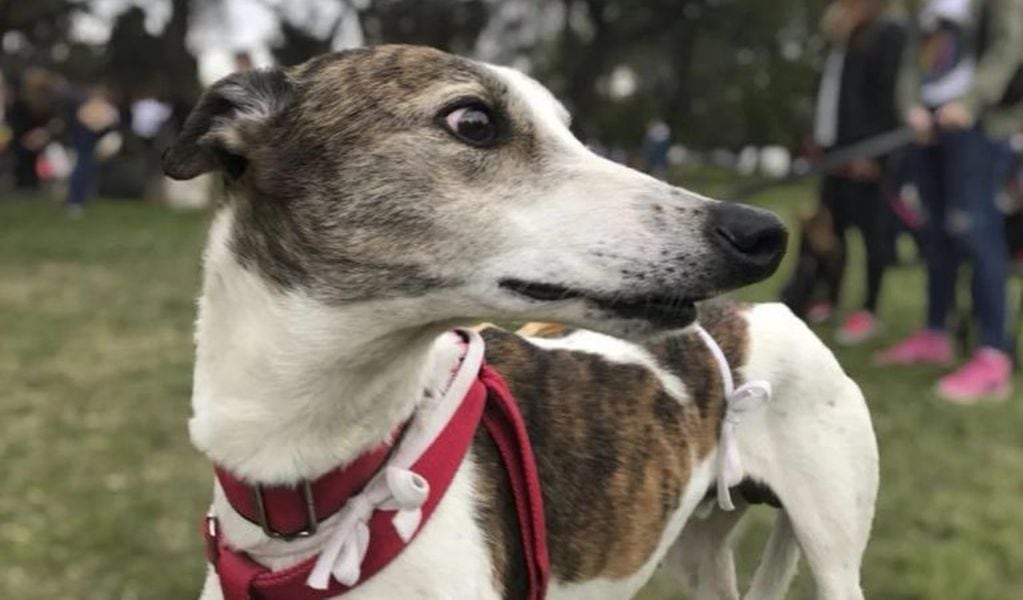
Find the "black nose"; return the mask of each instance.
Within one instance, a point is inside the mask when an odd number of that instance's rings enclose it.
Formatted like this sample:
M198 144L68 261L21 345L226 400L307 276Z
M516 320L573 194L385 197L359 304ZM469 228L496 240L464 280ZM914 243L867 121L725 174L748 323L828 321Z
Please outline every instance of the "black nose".
M751 277L756 279L766 277L774 272L780 262L786 248L788 234L786 229L778 217L768 211L730 202L722 202L715 205L709 223L709 236L726 257Z

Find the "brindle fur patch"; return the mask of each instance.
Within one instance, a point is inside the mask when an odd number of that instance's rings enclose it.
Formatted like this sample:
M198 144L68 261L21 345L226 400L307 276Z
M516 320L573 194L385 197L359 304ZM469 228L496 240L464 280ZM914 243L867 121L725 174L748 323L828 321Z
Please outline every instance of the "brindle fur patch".
M702 459L715 447L724 406L721 378L710 353L694 332L681 333L648 345L661 364L683 380L693 401L684 404L669 395L652 372L639 365L612 363L593 353L541 349L515 335L492 327L482 332L487 344L486 360L504 376L523 411L537 458L545 505L553 576L565 582L624 577L636 572L652 555L694 469L693 456ZM474 446L487 483L480 487L478 520L489 536L498 580L510 585L524 580L514 512L494 450L484 442ZM716 304L701 307L701 323L719 342L734 370L743 364L747 347L745 323L736 305Z

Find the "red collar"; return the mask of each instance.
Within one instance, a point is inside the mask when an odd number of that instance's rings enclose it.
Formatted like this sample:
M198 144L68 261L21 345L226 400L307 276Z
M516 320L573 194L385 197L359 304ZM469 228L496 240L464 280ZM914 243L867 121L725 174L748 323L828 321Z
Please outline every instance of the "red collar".
M339 511L350 497L358 493L381 468L391 451L392 443L386 443L357 458L350 464L333 470L311 482L306 481L297 486L275 486L271 487L248 484L219 466L214 466L215 474L227 500L237 513L249 521L261 527L267 536L288 541L309 536L315 533L320 523Z
M475 431L481 421L495 442L510 481L517 513L522 547L527 568L529 600L540 600L545 596L549 567L543 506L535 460L519 407L500 374L484 364L450 420L410 469L429 482L429 494L420 507L422 523L428 520L449 486L471 444ZM312 482L293 487L255 487L245 483L218 467L215 472L229 502L240 515L260 525L269 536L287 539L310 535L318 524L338 511L374 477L390 455L392 445L386 444ZM282 571L270 571L241 552L232 550L218 533L216 517L208 517L205 526L208 559L217 571L225 600L261 599L319 600L336 596L362 583L387 566L408 544L396 531L395 511L377 509L367 523L370 540L357 582L349 587L332 578L326 590L310 588L306 583L317 561L317 556ZM408 538L409 543L421 528L420 524Z

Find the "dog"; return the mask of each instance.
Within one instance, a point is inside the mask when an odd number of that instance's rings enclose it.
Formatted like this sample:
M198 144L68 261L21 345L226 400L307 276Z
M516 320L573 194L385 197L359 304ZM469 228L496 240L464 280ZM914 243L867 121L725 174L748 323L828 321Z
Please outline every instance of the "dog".
M780 301L790 308L800 318L807 319L809 311L814 300L822 301L834 306L840 288L844 265L844 254L841 241L835 231L832 215L828 208L821 204L814 213L800 217L798 256L792 275L780 293Z
M297 67L233 74L207 90L163 159L164 171L175 180L220 172L227 190L210 224L198 310L190 437L209 460L255 486L299 486L376 448L444 389L458 352L446 331L475 322L550 321L582 328L544 337L523 337L492 326L483 330L486 363L504 376L528 428L543 498L550 563L549 599L633 597L662 562L696 598L739 598L729 542L747 501L766 500L782 508L746 598L783 598L802 549L822 599L862 598L859 569L869 535L878 485L877 446L864 397L824 345L785 307L703 301L772 274L783 256L787 233L780 221L768 211L707 199L596 156L571 134L568 112L540 83L519 72L416 46L382 46L321 56ZM428 523L392 562L344 598L524 598L525 568L507 481L492 441L480 431ZM769 381L774 400L742 422L737 433L743 468L735 512L714 508L715 463L725 406L722 377L710 351L690 326L697 320L716 339L737 379ZM230 507L218 482L210 509L224 542L275 573L321 553L332 533L331 519L298 540L276 539ZM201 598L223 598L220 580L211 568Z

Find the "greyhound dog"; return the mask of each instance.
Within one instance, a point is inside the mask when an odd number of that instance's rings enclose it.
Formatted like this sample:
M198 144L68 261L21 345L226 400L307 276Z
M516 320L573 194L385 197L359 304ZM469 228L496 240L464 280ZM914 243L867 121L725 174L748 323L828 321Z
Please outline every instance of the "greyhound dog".
M523 337L494 327L482 330L486 364L504 377L527 426L542 494L550 572L548 599L619 599L634 596L662 562L697 598L739 598L730 542L745 505L764 500L779 507L776 524L746 598L783 598L803 550L821 599L862 598L859 569L871 526L878 483L877 446L865 400L827 348L784 307L703 300L771 275L785 250L787 234L779 219L764 210L707 199L596 156L571 134L567 111L541 84L521 73L421 47L383 46L321 56L296 67L232 74L207 90L164 157L164 172L177 180L219 171L227 188L210 225L197 323L191 440L218 468L253 486L300 486L379 447L443 393L459 356L451 328L486 320L499 322L552 321L586 329L550 337ZM524 563L506 477L491 439L478 432L439 503L416 537L378 573L343 594L353 599L523 597ZM735 512L714 508L715 468L725 407L724 374L691 326L696 321L717 340L736 379L769 381L774 398L736 430L743 468ZM328 518L296 540L281 539L238 513L217 482L211 509L223 544L274 573L323 553L337 521ZM202 598L229 596L212 568Z

